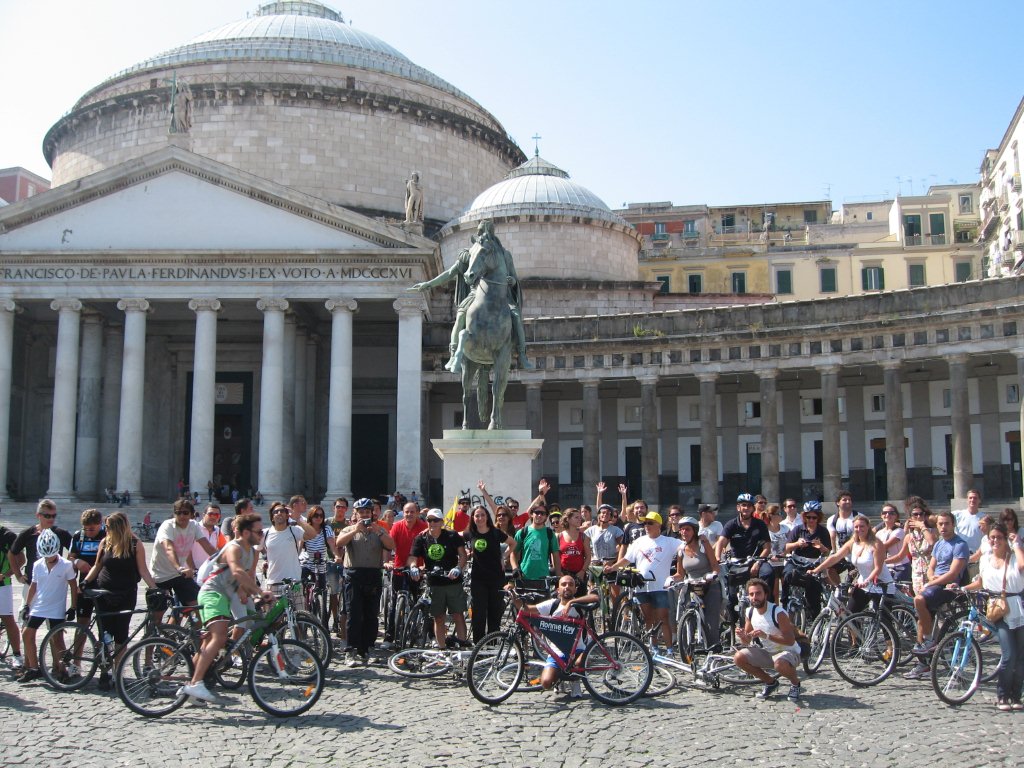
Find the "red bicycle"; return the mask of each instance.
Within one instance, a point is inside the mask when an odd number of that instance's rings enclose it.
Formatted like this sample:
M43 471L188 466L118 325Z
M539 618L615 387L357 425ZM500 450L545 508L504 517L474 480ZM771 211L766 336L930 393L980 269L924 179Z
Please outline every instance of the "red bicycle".
M534 645L545 652L556 664L563 680L579 680L596 699L608 705L624 705L634 701L645 693L651 682L654 664L648 650L639 639L626 633L614 631L597 635L586 618L538 616L519 609L514 623L507 629L487 634L473 649L468 660L467 675L470 691L480 701L489 705L499 704L513 694L520 685L528 656L525 649ZM543 597L519 590L512 590L517 598ZM594 604L574 606L584 611L598 607Z

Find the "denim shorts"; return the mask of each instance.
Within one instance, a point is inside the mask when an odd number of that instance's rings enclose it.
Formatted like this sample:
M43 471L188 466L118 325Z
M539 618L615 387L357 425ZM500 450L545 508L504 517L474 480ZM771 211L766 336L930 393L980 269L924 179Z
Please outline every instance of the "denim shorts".
M634 594L640 605L649 605L655 609L668 609L669 605L669 597L667 591L662 590L650 592L638 592Z

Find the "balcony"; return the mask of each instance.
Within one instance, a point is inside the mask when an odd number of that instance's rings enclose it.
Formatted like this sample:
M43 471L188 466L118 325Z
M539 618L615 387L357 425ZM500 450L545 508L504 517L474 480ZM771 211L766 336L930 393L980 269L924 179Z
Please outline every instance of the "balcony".
M919 246L923 244L922 235L918 234L913 235L905 235L905 246L909 247L912 246Z
M1022 182L1020 173L1015 173L1012 178L1011 185L1014 191L1015 192L1020 193L1022 189Z
M947 239L945 234L933 234L929 236L931 245L935 246L939 246L946 245Z
M1015 230L1011 233L1012 237L1013 248L1018 251L1024 251L1024 230Z
M669 233L654 233L651 237L654 242L665 242L669 241L670 237Z

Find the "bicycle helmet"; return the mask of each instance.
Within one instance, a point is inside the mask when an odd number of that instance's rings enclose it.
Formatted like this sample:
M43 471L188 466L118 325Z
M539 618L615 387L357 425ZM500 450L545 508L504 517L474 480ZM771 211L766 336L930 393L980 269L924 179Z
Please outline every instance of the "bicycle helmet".
M753 505L754 503L754 497L749 493L742 493L738 495L736 502L739 503L747 503Z
M374 503L371 499L364 497L359 499L352 505L355 510L367 509L372 508Z
M695 531L699 531L699 523L694 517L686 516L681 519L678 524L680 528L685 525L688 525L693 527Z
M816 500L812 500L804 503L803 508L803 512L811 512L820 513L822 508L820 502Z
M48 558L59 554L61 549L61 544L56 534L52 530L48 529L42 532L39 536L36 547L37 555L42 558Z

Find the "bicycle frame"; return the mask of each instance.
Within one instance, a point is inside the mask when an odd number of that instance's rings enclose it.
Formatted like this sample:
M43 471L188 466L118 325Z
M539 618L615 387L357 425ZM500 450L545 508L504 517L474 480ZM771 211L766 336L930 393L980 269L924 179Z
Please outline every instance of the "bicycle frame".
M582 674L584 669L578 662L579 655L592 643L600 647L608 664L607 670L619 670L620 666L607 651L585 617L544 617L529 613L524 609L519 609L516 618L516 628L526 633L531 639L535 647L541 650L553 659L562 675L569 676ZM561 650L549 640L547 636L530 622L530 618L538 618L538 623L548 622L561 627L573 627L572 650L563 658Z

